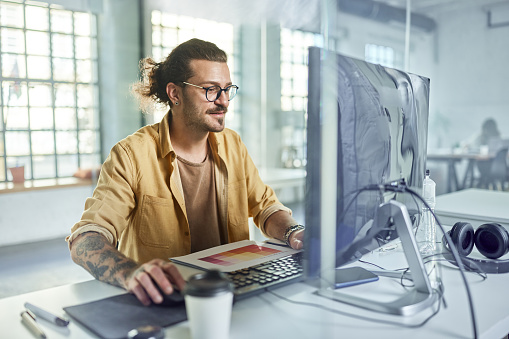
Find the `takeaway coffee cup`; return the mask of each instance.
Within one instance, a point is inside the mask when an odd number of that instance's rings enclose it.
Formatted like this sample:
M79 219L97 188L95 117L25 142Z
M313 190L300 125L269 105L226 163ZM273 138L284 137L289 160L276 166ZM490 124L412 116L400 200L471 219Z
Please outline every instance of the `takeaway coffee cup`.
M233 300L233 284L226 278L224 274L218 271L209 271L193 275L188 281L184 290L186 310L192 339L224 339L229 337L231 315Z

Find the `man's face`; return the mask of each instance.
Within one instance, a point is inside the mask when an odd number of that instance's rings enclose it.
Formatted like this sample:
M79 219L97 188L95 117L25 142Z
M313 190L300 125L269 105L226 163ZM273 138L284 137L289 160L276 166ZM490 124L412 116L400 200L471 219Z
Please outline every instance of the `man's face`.
M228 98L223 91L220 97L213 102L209 102L206 97L204 89L186 85L183 92L183 115L183 119L186 126L194 131L205 132L219 132L223 130L225 125L224 121L229 103ZM208 61L204 60L192 60L190 65L195 75L185 81L203 87L209 87L214 85L218 85L223 88L232 84L229 69L226 63Z

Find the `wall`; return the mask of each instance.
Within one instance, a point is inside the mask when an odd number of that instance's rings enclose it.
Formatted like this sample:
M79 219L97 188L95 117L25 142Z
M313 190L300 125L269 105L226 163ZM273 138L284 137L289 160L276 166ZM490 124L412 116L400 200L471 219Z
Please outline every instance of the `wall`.
M120 140L139 129L142 125L141 117L137 102L130 93L130 86L138 80L138 63L140 58L138 0L108 0L103 2L103 12L98 21L99 26L100 44L99 48L100 62L99 71L101 75L100 81L101 103L101 121L102 161L106 158L112 146Z
M69 234L71 227L80 219L86 198L92 194L93 186L80 186L78 187L72 187L3 194L0 194L0 205L1 207L0 220L1 229L0 246L51 239L56 238L60 238L64 241L65 236Z
M241 39L240 49L244 55L241 66L242 81L239 85L240 89L239 96L241 96L242 128L239 132L251 156L257 165L260 165L260 159L262 158L261 139L260 133L253 133L253 130L257 132L261 130L261 78L261 67L260 63L261 47L261 31L259 26L249 25L245 25L240 29Z
M509 60L509 26L491 29L487 27L486 12L478 7L441 13L436 18L439 27L437 72L433 80L434 92L433 91L434 108L431 113L431 121L430 138L434 143L430 145L431 148L450 147L479 131L483 120L488 117L495 117L504 137L509 138L509 99L507 81L509 77L509 68L507 64Z
M454 146L479 132L482 122L490 116L496 119L503 137L509 139L509 99L506 82L509 77L509 68L507 64L509 57L509 27L487 28L487 14L480 4L475 2L465 3L459 1L454 7L437 9L426 14L437 22L437 30L431 34L412 29L411 34L409 71L431 78L430 93L430 110L428 132L428 153L450 152ZM358 17L339 13L338 18L339 49L342 53L359 58L364 58L364 43L374 43L392 47L396 50L404 50L404 26L395 24L383 24ZM446 193L447 179L447 167L445 163L430 162L427 166L431 169L432 175L437 184L437 194ZM461 181L467 163L456 164Z

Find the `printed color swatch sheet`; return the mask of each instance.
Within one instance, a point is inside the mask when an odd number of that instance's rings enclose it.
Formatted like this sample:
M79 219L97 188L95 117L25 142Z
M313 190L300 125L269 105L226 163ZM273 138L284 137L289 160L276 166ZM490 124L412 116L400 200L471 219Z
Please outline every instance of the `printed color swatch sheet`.
M266 243L258 243L254 241L246 240L216 247L180 257L170 258L171 261L179 264L202 269L213 269L228 272L256 265L270 260L279 258L299 252L292 249L286 246L282 246Z
M197 259L222 266L228 266L244 262L262 258L276 253L280 253L282 251L258 245L250 245L242 247L236 249L211 255L206 257L201 258Z

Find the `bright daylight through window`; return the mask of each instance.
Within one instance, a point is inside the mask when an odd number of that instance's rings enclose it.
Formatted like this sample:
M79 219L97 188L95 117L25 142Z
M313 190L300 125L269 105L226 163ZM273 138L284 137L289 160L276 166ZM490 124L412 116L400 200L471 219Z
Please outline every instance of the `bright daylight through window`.
M78 168L90 168L100 163L99 116L96 19L93 14L66 10L42 2L17 0L19 1L0 1L0 37L1 69L0 84L1 88L0 117L0 182L10 181L10 167L24 166L26 179L41 179L71 177Z
M317 46L321 47L323 44L323 38L318 34L283 28L281 30L281 64L280 68L281 82L281 111L282 116L281 120L283 125L281 129L283 145L281 159L284 168L300 168L305 166L306 150L306 127L305 123L307 119L308 73L308 48L311 46Z
M365 44L365 61L366 61L388 67L401 67L402 63L402 57L398 58L398 56L395 52L393 48L390 47L371 44Z

